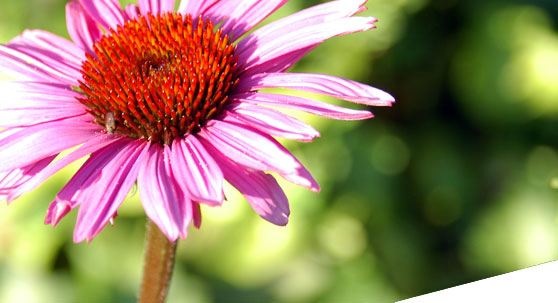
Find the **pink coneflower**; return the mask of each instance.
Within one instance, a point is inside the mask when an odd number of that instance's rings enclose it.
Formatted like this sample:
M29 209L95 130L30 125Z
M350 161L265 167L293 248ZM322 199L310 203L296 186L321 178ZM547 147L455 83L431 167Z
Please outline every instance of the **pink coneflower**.
M371 118L371 112L344 108L309 99L280 94L258 92L267 88L285 88L332 96L344 100L369 105L390 105L394 99L388 94L370 86L328 75L284 72L306 54L328 38L373 29L374 18L352 16L364 10L365 0L346 0L334 1L309 8L246 34L288 0L182 0L176 13L174 0L141 0L122 9L117 0L82 0L68 3L66 7L67 27L73 42L44 31L28 30L5 45L0 45L0 71L17 80L1 83L0 127L6 128L0 133L0 197L10 201L35 188L60 169L85 156L90 157L58 194L48 210L45 222L54 225L71 210L80 206L73 241L91 240L114 218L121 204L136 181L146 214L171 241L186 237L189 224L200 225L200 204L219 206L223 201L223 179L239 190L258 214L274 224L286 225L290 209L287 198L270 171L295 184L317 191L319 187L301 163L272 137L279 137L310 142L320 134L310 126L273 108L294 109L333 119L352 120ZM55 158L63 151L77 146L68 156Z

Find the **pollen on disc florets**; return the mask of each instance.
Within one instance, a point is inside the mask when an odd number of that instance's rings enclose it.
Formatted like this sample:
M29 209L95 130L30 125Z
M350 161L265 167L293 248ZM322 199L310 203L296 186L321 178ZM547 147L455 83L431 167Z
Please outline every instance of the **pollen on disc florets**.
M189 133L195 133L210 119L221 112L228 99L228 93L238 80L235 74L236 62L235 47L221 29L216 30L213 23L200 17L195 23L189 15L183 16L178 13L166 13L157 16L149 15L128 21L123 25L105 34L93 47L96 56L88 54L82 66L83 81L80 81L80 88L85 97L77 99L89 108L97 123L106 127L109 133L116 132L132 138L143 138L169 145L173 139Z

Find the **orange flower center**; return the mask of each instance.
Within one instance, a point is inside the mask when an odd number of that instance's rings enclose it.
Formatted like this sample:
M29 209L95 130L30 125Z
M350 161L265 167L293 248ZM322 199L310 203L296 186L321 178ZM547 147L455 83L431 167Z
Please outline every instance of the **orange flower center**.
M228 93L238 80L235 74L236 62L235 47L220 29L216 30L212 21L200 19L194 23L189 15L183 16L177 13L166 13L161 15L154 16L150 14L130 21L104 35L93 47L96 56L88 55L82 66L83 81L80 81L80 87L85 97L77 99L89 108L97 123L106 127L108 133L116 132L132 138L144 138L164 144L170 144L174 138L198 131L207 121L221 112L228 99Z

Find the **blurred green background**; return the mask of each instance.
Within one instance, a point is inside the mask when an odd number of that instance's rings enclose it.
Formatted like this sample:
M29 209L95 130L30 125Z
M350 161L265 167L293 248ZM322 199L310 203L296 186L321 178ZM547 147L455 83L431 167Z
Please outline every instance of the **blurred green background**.
M371 0L364 14L378 17L377 29L328 41L305 57L292 71L334 74L385 89L398 100L392 108L372 108L377 118L368 121L348 122L299 115L323 133L314 143L283 142L306 165L323 188L319 195L283 182L293 211L288 227L276 227L259 218L232 188L225 190L229 199L222 208L203 208L204 218L201 230L192 229L188 239L179 243L177 263L167 302L391 302L558 259L558 3L554 0L495 1L467 0ZM113 227L109 226L90 243L72 244L75 210L54 229L42 223L49 203L77 168L77 163L49 180L46 184L9 205L0 205L0 302L134 302L141 272L145 218L137 193L125 202ZM0 42L4 43L28 28L44 29L67 38L63 0L0 1ZM269 19L276 19L320 2L293 0ZM336 100L319 97L325 101L343 104Z

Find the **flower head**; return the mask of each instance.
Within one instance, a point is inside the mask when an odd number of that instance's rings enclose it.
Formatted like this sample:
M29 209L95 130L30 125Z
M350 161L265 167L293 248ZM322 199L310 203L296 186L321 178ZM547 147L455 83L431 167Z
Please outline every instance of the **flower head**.
M71 210L80 206L73 241L92 240L112 218L136 181L146 214L173 241L179 237L186 238L189 224L199 227L201 220L200 204L218 206L224 201L223 184L225 179L240 191L258 214L274 224L284 225L288 222L289 208L287 198L270 171L293 183L318 192L318 185L301 163L276 141L273 136L310 142L320 134L308 125L271 107L294 109L333 119L352 120L371 118L371 112L345 108L295 96L258 92L267 88L285 88L327 95L360 104L388 106L394 99L385 92L360 83L327 75L285 72L310 50L331 37L372 29L375 18L353 16L365 9L363 0L338 0L312 7L247 33L287 1L285 0L182 0L176 13L174 0L141 0L122 9L117 0L79 0L66 5L67 28L72 42L42 30L26 31L5 45L0 45L0 71L16 80L0 84L5 96L0 104L0 145L0 197L10 201L35 188L60 169L83 157L90 156L51 203L44 222L54 225ZM78 146L65 157L57 157L62 151Z

